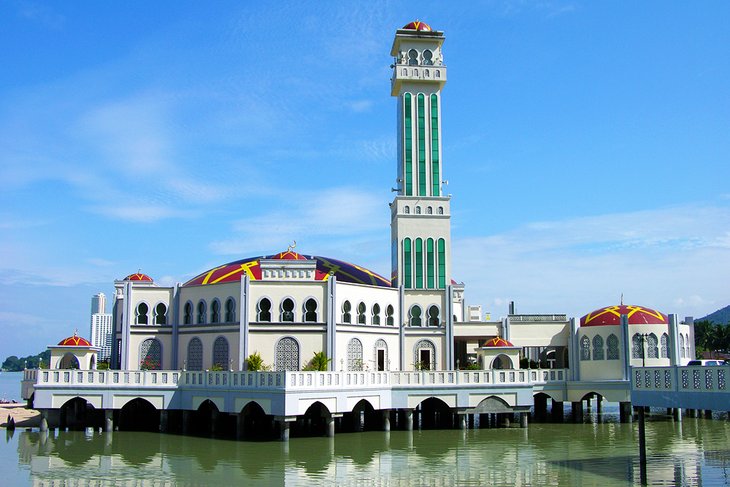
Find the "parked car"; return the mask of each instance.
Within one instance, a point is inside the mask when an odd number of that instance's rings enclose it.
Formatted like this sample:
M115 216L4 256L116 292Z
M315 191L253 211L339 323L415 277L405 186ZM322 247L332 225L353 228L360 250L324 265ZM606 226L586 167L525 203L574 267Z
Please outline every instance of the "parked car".
M692 360L687 363L688 366L720 366L725 365L725 360L705 359L701 360Z

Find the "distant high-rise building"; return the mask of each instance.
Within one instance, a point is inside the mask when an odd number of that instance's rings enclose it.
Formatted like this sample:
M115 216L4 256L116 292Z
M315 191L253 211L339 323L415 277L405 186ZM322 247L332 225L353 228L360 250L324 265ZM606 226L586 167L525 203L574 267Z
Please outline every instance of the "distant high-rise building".
M104 293L100 293L92 297L91 312L90 333L92 345L100 348L98 356L98 360L109 360L111 356L112 332L112 315L106 312L106 297Z

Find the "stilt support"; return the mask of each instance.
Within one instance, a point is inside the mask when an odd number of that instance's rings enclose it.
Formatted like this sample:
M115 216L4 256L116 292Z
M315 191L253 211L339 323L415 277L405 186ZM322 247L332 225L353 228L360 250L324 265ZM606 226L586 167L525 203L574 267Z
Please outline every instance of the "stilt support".
M108 433L113 432L114 427L113 420L113 410L111 409L105 409L104 412L104 431Z

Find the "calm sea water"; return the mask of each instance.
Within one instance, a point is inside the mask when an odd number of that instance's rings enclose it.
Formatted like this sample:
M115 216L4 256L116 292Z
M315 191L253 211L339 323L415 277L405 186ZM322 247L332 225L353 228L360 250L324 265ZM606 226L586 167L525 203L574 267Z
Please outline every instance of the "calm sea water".
M0 372L0 399L21 401L20 392L21 391L20 386L23 374L22 372Z
M149 433L117 432L109 434L76 432L0 431L6 437L0 443L0 484L15 486L132 486L335 485L474 485L537 486L554 485L607 487L639 484L636 425L609 422L596 424L533 424L527 429L514 428L503 429L375 432L339 434L334 438L292 438L290 442L241 442ZM648 480L650 485L716 486L728 484L730 472L730 425L726 420L686 419L681 423L654 420L647 424L648 460Z

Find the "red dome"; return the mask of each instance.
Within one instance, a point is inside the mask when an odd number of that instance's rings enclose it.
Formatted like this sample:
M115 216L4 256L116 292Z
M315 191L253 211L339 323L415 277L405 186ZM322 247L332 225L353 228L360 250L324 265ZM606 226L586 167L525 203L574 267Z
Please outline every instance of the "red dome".
M510 342L506 340L499 337L496 337L491 339L484 343L483 347L513 347L514 345Z
M93 346L90 342L84 338L80 337L75 333L73 336L66 338L58 343L59 346Z
M123 280L128 281L136 281L149 282L153 282L153 280L150 276L138 272L138 273L128 275L128 276L123 279Z
M635 305L622 305L605 307L592 312L584 316L580 320L580 326L620 325L620 315L627 315L629 324L633 325L642 324L668 324L668 319L667 315L649 308Z
M416 20L416 21L411 22L401 28L404 29L409 30L424 31L430 31L432 30L430 26L426 23L421 21Z
M289 249L289 250L282 252L270 257L273 260L308 260L306 257L300 254Z

